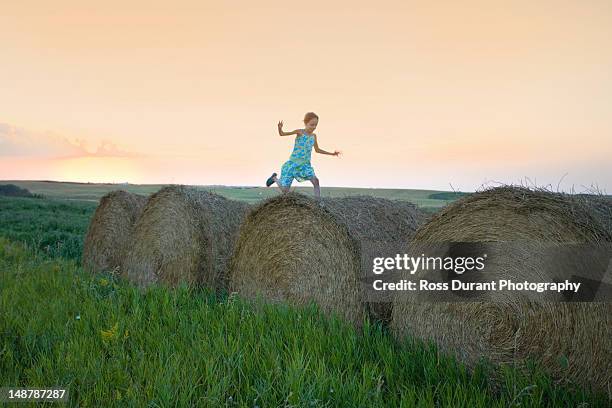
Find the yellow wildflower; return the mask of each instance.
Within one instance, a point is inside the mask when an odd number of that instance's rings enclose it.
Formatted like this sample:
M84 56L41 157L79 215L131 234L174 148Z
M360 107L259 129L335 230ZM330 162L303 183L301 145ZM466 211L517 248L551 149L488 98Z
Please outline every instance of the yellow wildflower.
M118 323L115 323L111 329L107 330L101 330L101 335L103 340L107 341L112 340L116 338L118 333Z

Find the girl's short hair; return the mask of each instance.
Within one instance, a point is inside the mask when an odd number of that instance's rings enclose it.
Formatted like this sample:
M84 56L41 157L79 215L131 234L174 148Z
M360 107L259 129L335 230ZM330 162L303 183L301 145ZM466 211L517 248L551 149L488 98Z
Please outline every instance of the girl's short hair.
M315 118L318 120L319 119L318 115L313 112L309 112L305 114L304 119L304 123L306 124L311 120Z

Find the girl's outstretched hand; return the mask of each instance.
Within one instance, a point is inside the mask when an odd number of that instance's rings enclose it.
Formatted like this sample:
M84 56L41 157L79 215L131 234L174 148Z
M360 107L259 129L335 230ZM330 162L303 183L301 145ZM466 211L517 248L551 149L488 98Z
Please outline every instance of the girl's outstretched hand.
M282 120L278 122L278 128L279 132L282 132L283 122Z
M335 150L333 154L333 156L335 156L339 157L342 152L337 150Z

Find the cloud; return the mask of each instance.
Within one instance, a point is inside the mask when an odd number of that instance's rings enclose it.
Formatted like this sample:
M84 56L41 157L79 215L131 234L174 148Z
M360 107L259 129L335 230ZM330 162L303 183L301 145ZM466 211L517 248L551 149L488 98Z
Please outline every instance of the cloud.
M93 152L89 151L84 140L78 138L71 142L68 138L49 132L36 132L21 128L16 127L5 123L0 123L0 156L40 158L56 158L60 159L80 157L135 157L139 155L121 149L114 143L104 139Z
M105 140L99 144L94 153L90 154L90 156L103 157L133 157L140 156L134 153L125 151L120 149L115 143Z

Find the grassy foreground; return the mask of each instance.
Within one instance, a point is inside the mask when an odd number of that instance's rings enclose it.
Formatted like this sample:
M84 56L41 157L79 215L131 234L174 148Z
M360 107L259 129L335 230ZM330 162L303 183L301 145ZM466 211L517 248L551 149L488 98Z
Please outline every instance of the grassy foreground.
M0 358L0 386L50 387L54 385L68 387L72 406L243 406L248 407L305 406L404 406L464 406L474 407L543 406L575 406L585 402L590 406L605 406L606 397L558 386L536 371L524 374L508 369L501 373L501 388L489 383L490 373L484 365L471 374L452 358L439 354L434 347L410 342L398 343L379 326L367 324L360 334L346 323L320 314L315 307L295 308L279 305L248 305L233 296L225 297L181 288L174 290L159 287L143 292L109 275L91 276L71 260L42 258L21 245L0 239Z
M0 197L0 386L25 387L61 386L70 389L70 406L192 406L297 407L464 406L469 407L608 406L607 396L552 383L549 378L535 369L526 374L509 368L497 373L498 381L491 381L493 370L482 365L471 374L452 358L438 353L435 347L412 341L397 342L380 326L367 324L360 333L344 322L320 314L315 307L296 308L280 305L248 305L235 296L220 296L184 288L171 290L159 287L143 292L109 275L92 276L79 266L83 240L95 203L46 199Z

